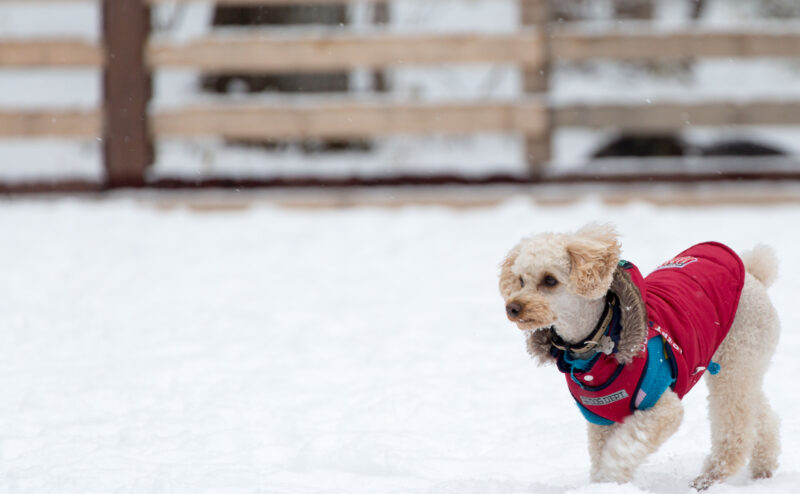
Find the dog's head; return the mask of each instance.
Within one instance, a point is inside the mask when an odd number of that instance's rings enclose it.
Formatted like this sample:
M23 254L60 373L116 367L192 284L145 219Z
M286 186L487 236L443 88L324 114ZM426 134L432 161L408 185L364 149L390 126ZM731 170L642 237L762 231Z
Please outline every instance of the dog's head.
M589 305L604 297L611 285L620 254L616 231L609 225L590 224L574 233L546 233L522 240L511 250L502 264L499 285L501 293L505 300L507 317L521 329L545 334L540 330L554 327L559 336L568 342L580 342L594 327L580 328L573 327L576 320L580 320Z

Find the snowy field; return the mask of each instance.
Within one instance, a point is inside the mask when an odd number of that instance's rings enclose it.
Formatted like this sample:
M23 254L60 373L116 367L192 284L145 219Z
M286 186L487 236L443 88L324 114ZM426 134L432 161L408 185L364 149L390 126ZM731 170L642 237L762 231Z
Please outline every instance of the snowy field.
M2 281L0 285L0 492L17 493L480 493L686 493L710 445L703 384L686 398L687 417L678 433L643 465L631 485L589 485L584 423L558 373L551 367L539 368L526 356L522 334L506 321L495 283L500 259L515 240L534 231L574 229L591 220L612 220L622 233L624 254L646 272L693 242L715 239L744 250L761 241L775 246L782 261L781 277L771 290L784 325L782 340L765 387L782 420L783 464L773 479L753 483L742 473L709 493L791 493L800 482L800 398L796 383L800 316L792 311L800 291L800 254L797 249L800 206L662 208L641 204L613 208L593 201L562 207L540 207L518 198L493 208L458 210L431 207L305 211L260 207L238 212L194 213L178 209L167 211L125 200L0 203Z

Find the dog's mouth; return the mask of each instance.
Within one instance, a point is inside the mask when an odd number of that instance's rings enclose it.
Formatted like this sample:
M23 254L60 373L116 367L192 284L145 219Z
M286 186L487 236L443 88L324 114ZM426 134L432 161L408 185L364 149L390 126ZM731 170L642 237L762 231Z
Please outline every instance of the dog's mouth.
M520 320L515 321L519 329L523 331L532 333L544 330L554 329L555 327L553 323L546 324L533 320L520 319Z

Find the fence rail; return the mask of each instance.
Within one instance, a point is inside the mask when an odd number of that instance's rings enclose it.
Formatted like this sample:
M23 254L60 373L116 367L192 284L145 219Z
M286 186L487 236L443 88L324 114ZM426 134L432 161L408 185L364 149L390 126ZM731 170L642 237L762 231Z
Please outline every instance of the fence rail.
M795 57L800 56L800 31L771 33L760 30L712 31L698 31L686 29L659 32L636 30L622 30L598 33L586 33L578 32L573 29L552 31L551 54L554 60L568 62L584 62L599 59L622 61L681 60L703 58Z
M567 105L552 109L540 100L532 99L507 103L409 104L386 102L332 102L238 105L216 104L153 112L151 116L151 132L155 138L172 138L220 136L233 139L281 139L375 137L399 134L463 134L483 132L520 133L533 136L545 136L549 117L556 127L579 127L597 129L612 129L633 133L644 133L678 131L689 125L700 127L719 126L769 126L800 125L800 101L781 102L765 100L744 102L656 103L646 106L615 104ZM37 111L8 110L0 112L0 137L95 137L101 135L102 119L99 111Z
M49 67L54 68L77 67L100 67L103 63L103 49L101 45L87 41L72 39L46 39L42 40L0 40L0 67Z
M800 125L800 101L785 101L764 100L760 101L738 102L729 101L688 103L655 103L644 106L619 104L577 105L566 106L555 110L553 119L556 126L602 129L614 129L641 133L682 130L689 126L710 127L717 126Z
M540 32L523 32L511 35L424 35L368 34L362 35L342 34L293 37L272 37L260 36L208 38L185 42L154 42L149 45L147 60L153 68L177 67L216 71L256 72L283 71L313 71L358 68L378 68L411 65L474 63L511 63L523 66L539 66L545 61Z
M521 24L517 32L502 34L399 34L387 32L349 33L339 29L313 34L252 34L236 36L209 36L186 41L152 40L149 35L149 5L183 3L205 0L95 0L103 9L103 43L72 39L0 40L0 68L41 67L92 67L104 71L104 99L102 108L92 111L44 111L0 110L0 137L28 137L103 138L108 186L146 185L145 171L152 158L152 139L215 136L237 139L284 139L372 137L399 134L467 134L481 132L512 132L525 136L532 176L542 172L541 164L549 159L549 143L555 127L611 128L633 132L673 131L692 126L739 125L800 125L800 101L699 102L693 103L661 102L645 105L547 105L548 68L556 62L583 62L599 59L630 61L680 60L699 58L800 57L800 29L703 31L688 29L657 31L642 29L589 31L547 26L547 0L519 0ZM150 73L166 69L187 68L209 72L261 73L470 63L514 64L524 73L525 96L514 102L426 104L409 102L332 100L241 106L223 103L156 111L149 109ZM213 0L216 5L288 5L300 3L289 0ZM313 0L312 4L345 4L349 0ZM55 3L86 2L93 0L35 0Z
M99 111L50 111L0 110L0 137L21 138L43 138L47 137L68 138L87 138L100 137L102 130L102 119Z
M331 103L333 104L254 106L236 108L222 105L179 110L157 114L153 120L153 131L156 136L171 137L187 137L220 135L230 138L254 139L259 138L332 138L373 137L397 134L466 134L480 132L515 132L538 137L546 133L546 107L540 103L435 105L431 104Z
M260 35L209 37L186 41L152 41L146 48L148 65L152 68L192 68L204 70L233 70L246 72L319 70L440 64L479 63L507 63L536 68L548 60L542 33L531 28L512 34L481 35L477 34L403 35L387 33L354 34L333 32L326 34L283 36ZM800 32L768 33L757 30L746 32L699 32L682 30L659 33L639 31L590 34L567 29L552 31L548 41L551 59L560 62L583 62L600 59L623 61L656 61L713 58L800 57ZM103 63L103 46L86 41L71 39L47 39L43 40L0 40L0 67L85 67L100 67Z

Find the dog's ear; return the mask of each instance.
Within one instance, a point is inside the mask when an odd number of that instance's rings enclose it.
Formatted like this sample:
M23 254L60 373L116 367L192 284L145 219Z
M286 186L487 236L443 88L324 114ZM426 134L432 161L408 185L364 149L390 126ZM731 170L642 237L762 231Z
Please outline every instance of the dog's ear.
M570 279L577 294L592 299L602 297L608 289L612 281L615 268L618 263L620 254L620 247L617 239L618 235L614 228L609 225L590 224L577 231L565 246L571 261Z
M505 297L515 291L517 278L511 270L511 268L519 255L520 247L516 246L508 253L501 265L501 270L499 280L499 287L501 294Z

